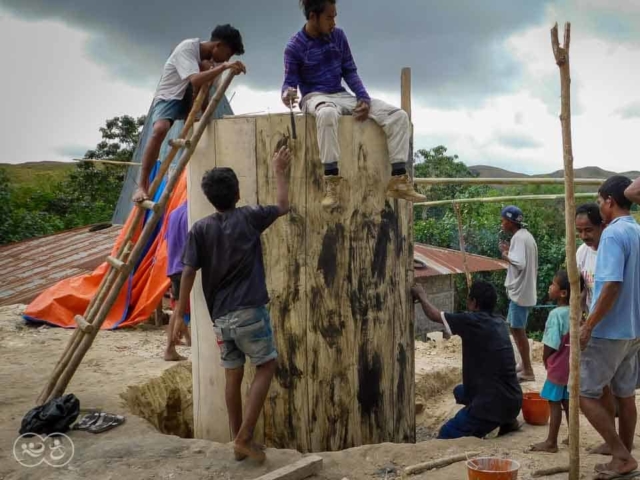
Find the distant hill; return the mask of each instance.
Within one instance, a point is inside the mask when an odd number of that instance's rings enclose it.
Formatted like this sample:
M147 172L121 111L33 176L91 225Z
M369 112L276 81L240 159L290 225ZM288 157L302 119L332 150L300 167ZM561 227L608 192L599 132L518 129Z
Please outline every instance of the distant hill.
M564 178L564 170L559 170L548 174L528 175L511 171L496 167L481 165L471 166L468 168L480 178ZM606 178L619 173L604 170L598 167L586 167L575 169L575 178ZM639 170L620 173L632 179L640 177Z
M6 170L12 184L17 185L39 185L59 182L70 172L75 168L76 163L46 161L41 162L30 162L19 164L10 164L0 163L0 169Z

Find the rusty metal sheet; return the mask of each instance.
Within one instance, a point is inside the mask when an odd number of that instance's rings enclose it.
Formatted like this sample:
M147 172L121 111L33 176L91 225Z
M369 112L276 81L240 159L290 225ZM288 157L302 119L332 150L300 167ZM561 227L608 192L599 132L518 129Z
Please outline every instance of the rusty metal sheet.
M443 275L461 274L465 272L464 265L463 255L460 251L442 248L416 243L414 246L414 274L416 278ZM467 254L467 262L470 272L492 271L505 269L509 266L504 261L478 255Z
M0 269L2 273L0 284L0 305L6 305L29 302L45 289L66 278L89 273L101 264L109 254L122 228L122 225L114 225L107 228L91 232L91 227L83 227L56 234L15 243L0 247Z

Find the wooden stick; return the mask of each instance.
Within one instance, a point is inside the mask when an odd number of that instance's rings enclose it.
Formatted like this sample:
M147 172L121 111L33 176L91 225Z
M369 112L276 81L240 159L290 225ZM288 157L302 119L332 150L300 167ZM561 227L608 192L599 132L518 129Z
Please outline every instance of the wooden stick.
M468 289L470 291L472 283L472 277L468 266L466 250L464 238L462 219L460 208L460 206L457 202L454 206L454 210L456 214L458 229L460 249L463 255L463 262L465 273Z
M511 185L525 184L526 185L563 185L565 181L563 178L531 178L527 177L525 178L415 178L414 182L419 185ZM601 179L574 178L574 184L579 185L601 185L605 180Z
M561 466L538 470L532 473L532 477L537 478L550 476L562 473L567 473L571 470L568 465L566 466Z
M411 90L412 92L411 69L408 67L406 67L401 70L401 107L407 114L411 121L412 115L412 107Z
M82 360L91 346L95 338L117 298L129 275L121 274L116 276L115 282L91 323L95 326L96 330L92 333L85 336L71 358L67 367L60 377L48 399L55 398L62 395ZM217 107L236 74L229 73L210 102L192 137L192 147L183 151L175 171L170 177L158 203L160 207L160 212L164 211L166 205L181 175L194 152L196 147ZM146 223L140 236L136 242L127 261L134 264L139 260L148 241L151 237L162 215L158 212L154 212ZM161 171L152 184L149 195L153 196L163 175L161 166ZM187 121L195 121L196 101ZM129 243L126 239L121 250L125 251ZM138 209L138 217L142 210ZM166 164L167 158L162 165ZM173 148L172 152L178 150ZM134 231L133 227L129 230Z
M449 205L476 203L497 203L505 201L518 200L555 200L565 198L565 193L561 194L529 195L520 195L506 196L490 197L468 198L426 202L414 203L414 206L420 206L427 207ZM596 198L598 193L579 193L574 195L577 198Z
M302 480L307 478L320 472L322 468L323 461L322 457L315 455L304 457L303 458L294 463L281 468L255 479L256 480Z
M79 162L101 163L114 165L129 166L138 166L142 163L133 162L119 161L107 159L73 159L74 161Z
M404 475L415 475L426 471L445 467L455 463L467 460L479 455L479 452L467 452L469 453L460 454L453 456L435 460L433 460L404 468Z
M570 480L579 480L580 473L579 401L580 393L580 296L576 293L580 291L580 283L576 257L575 222L576 205L574 191L574 175L572 145L571 123L570 68L569 57L571 25L567 21L564 32L564 43L562 48L559 44L557 22L551 30L551 42L556 63L560 68L561 90L561 112L560 116L562 131L565 180L566 260L572 294L570 301L570 382L570 396L573 400L570 404L569 420Z

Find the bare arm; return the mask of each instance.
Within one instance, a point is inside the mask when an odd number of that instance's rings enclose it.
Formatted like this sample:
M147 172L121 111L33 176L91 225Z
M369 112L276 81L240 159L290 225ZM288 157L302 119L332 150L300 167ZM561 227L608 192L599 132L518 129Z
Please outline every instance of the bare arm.
M290 150L286 146L282 146L274 155L273 160L273 166L276 179L277 203L280 216L287 214L290 210L289 195L289 182L286 170L290 162L291 156Z
M231 63L227 62L210 69L190 76L189 80L193 86L194 90L196 90L205 85L211 82L226 70L230 69L235 74L246 73L246 69L240 61Z
M548 346L549 345L544 345L543 354L543 363L546 369L547 365L547 362L549 358L552 354L556 353L557 350L554 349Z
M176 308L176 315L180 318L184 317L189 300L190 294L194 284L196 275L196 270L192 267L186 265L182 273L178 304Z
M432 321L438 323L443 324L440 310L438 309L430 303L423 288L421 286L415 285L412 289L412 294L414 298L418 300L426 316Z
M581 345L582 349L586 348L588 342L595 327L601 322L604 317L611 309L617 300L619 296L622 284L619 282L606 282L599 297L593 309L590 313L588 318L581 328Z
M625 195L627 199L635 203L640 205L640 176L625 190Z

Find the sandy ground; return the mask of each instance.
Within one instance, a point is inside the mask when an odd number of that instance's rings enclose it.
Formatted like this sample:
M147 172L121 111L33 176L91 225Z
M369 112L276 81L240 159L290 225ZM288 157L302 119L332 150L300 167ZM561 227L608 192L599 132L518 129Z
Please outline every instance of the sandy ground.
M64 348L71 332L44 327L36 328L25 326L20 317L21 306L0 307L0 474L0 479L206 479L244 480L253 479L300 458L301 454L294 451L268 449L268 461L262 466L233 460L230 446L201 440L190 440L159 433L148 422L128 412L120 396L129 386L139 385L159 376L173 365L162 360L161 355L164 342L164 330L146 326L131 330L101 332L67 391L77 394L83 409L96 408L128 416L125 425L100 435L74 431L70 433L75 449L73 460L65 467L55 468L44 465L27 469L16 462L12 453L22 417L29 410ZM382 444L361 447L342 452L322 453L324 467L320 475L312 478L331 480L390 479L399 478L402 467L430 460L467 452L479 451L486 455L507 456L521 463L520 479L528 479L535 470L569 463L566 446L556 455L525 453L529 445L546 437L546 428L525 425L521 431L502 438L491 440L469 439L441 441L431 439L443 421L457 411L449 390L460 380L460 341L454 341L418 343L416 347L416 388L418 409L422 411L417 418L419 443L412 445ZM466 478L466 468L463 462L442 469L410 477L416 479L450 480ZM581 457L583 478L590 478L595 463L607 458L585 454ZM590 446L598 442L598 437L585 420L582 424L581 445ZM544 378L542 367L537 363L537 384L526 384L527 391L539 389ZM179 353L189 356L189 348L181 347ZM556 479L567 478L565 474L547 478ZM562 426L561 439L566 435L566 426ZM535 354L539 359L539 346Z

